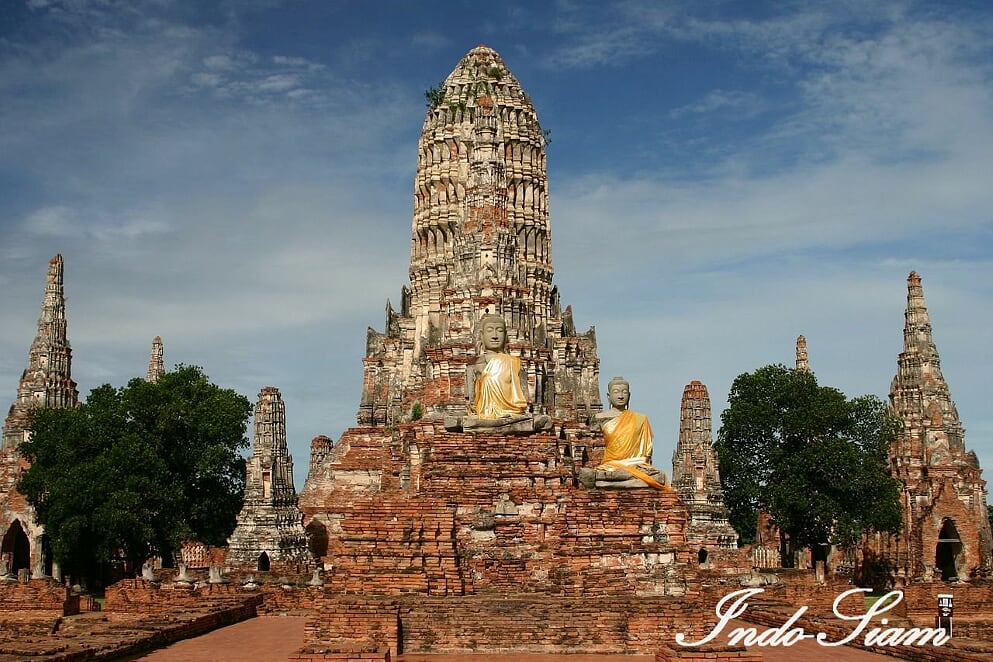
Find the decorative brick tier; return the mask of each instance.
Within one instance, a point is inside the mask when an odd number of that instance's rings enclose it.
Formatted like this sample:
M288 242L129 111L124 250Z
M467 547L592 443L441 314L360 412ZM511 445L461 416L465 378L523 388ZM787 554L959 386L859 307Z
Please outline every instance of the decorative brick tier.
M325 565L325 595L314 601L315 614L308 630L308 652L373 652L385 645L396 651L456 654L472 651L654 653L678 631L691 633L713 619L713 600L700 600L696 545L687 544L687 509L673 490L590 490L578 484L578 472L603 441L575 433L520 435L449 433L427 420L386 429L351 429L313 467L299 501L309 532L326 538L326 549L315 550Z
M683 595L696 590L695 549L686 544L687 511L675 492L650 490L590 490L577 484L576 442L549 435L520 436L469 434L440 431L430 422L401 425L396 431L351 429L311 474L299 500L309 532L326 534L327 549L316 550L326 566L325 582L331 589L345 593L391 595L409 593L457 595L511 591L587 596L620 594Z
M316 612L307 624L305 651L372 651L388 646L393 653L477 654L486 653L554 653L627 654L655 652L672 643L674 632L684 632L692 638L700 638L716 624L716 618L701 615L698 601L667 597L603 596L583 598L532 595L437 597L413 596L342 596L329 591L315 602Z

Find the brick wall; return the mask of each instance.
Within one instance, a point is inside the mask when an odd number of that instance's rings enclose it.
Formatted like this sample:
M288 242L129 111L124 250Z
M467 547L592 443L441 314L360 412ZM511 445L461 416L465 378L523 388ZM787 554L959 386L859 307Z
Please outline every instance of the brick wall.
M591 597L582 599L523 594L506 597L475 596L449 597L402 596L343 596L327 592L315 602L315 612L307 623L306 651L327 650L331 651L370 650L388 646L392 652L450 654L511 652L612 654L643 653L653 654L680 632L699 639L716 624L716 617L702 613L699 601L659 597Z
M952 594L954 611L955 616L978 615L993 615L993 581L984 580L965 583L956 583L952 584L941 582L911 584L903 588L904 598L903 602L894 608L894 612L904 616L919 616L932 617L937 613L937 594Z
M398 595L413 592L431 595L457 595L514 591L575 595L598 595L626 592L649 594L690 594L695 588L696 550L686 546L686 508L675 493L652 490L589 490L577 484L575 472L583 462L574 456L574 442L551 435L514 436L452 433L441 430L436 422L427 421L401 425L395 434L366 428L349 429L331 453L319 476L311 475L299 502L307 523L327 531L325 582L342 593Z
M762 658L761 652L751 652L740 646L706 646L687 649L664 646L655 655L655 662L761 662Z
M781 569L775 574L782 580L782 584L764 587L764 592L754 597L754 602L770 603L793 606L804 605L814 610L831 613L833 604L838 595L855 587L843 579L829 575L824 583L818 583L814 570L791 570ZM864 613L864 599L858 596L852 596L841 605L846 613Z
M106 588L104 610L108 614L120 613L163 614L186 610L195 610L210 602L249 603L254 607L262 603L262 594L258 592L246 592L241 586L233 584L207 584L199 588L195 588L138 579L129 579L120 581Z
M69 589L49 579L38 579L25 582L12 582L0 581L0 612L42 612L59 616L79 613L79 601L78 596L72 596Z

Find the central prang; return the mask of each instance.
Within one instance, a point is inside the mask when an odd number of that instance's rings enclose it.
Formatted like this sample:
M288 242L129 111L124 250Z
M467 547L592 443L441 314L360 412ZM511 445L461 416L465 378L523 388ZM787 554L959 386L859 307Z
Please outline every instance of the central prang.
M505 353L508 337L505 319L497 315L487 314L482 317L478 325L479 353L478 360L466 366L465 392L467 415L463 417L446 417L445 429L471 432L479 430L520 433L528 433L552 428L551 418L546 415L534 415L531 411L532 405L527 392L527 376L520 358Z

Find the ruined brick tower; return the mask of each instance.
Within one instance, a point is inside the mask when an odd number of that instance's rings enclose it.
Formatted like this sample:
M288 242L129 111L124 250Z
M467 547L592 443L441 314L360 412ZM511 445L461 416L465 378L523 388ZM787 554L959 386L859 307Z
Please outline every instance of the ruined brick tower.
M156 382L161 375L165 373L164 362L164 352L162 338L157 335L153 340L152 348L146 378L147 382Z
M979 570L988 570L993 543L987 517L987 492L976 455L965 448L965 433L941 370L920 278L916 272L910 272L907 282L908 288L903 350L898 357L898 371L891 384L889 399L891 411L903 419L903 434L891 447L890 458L893 475L904 485L904 529L900 536L889 541L885 553L899 573L912 577L965 577Z
M43 549L43 527L36 523L33 510L15 486L21 472L27 469L27 465L17 451L17 446L29 437L30 412L38 407L60 408L73 407L78 404L78 389L71 377L71 350L67 336L67 324L65 311L63 257L58 253L49 262L46 287L38 323L38 331L29 351L28 364L20 379L16 399L11 406L4 425L0 455L0 529L3 533L0 544L0 552L8 561L13 572L28 567L34 577L41 577L52 571Z
M226 561L228 565L265 571L282 567L308 565L311 560L293 481L292 459L287 450L285 408L279 390L270 386L260 390L255 412L253 453L246 461L247 471L244 501L235 529L228 542L229 549Z
M428 92L430 105L420 138L415 184L409 288L403 288L399 312L388 303L384 334L368 329L362 398L358 415L359 425L379 425L417 418L419 411L430 417L464 413L464 367L475 355L474 327L483 314L496 313L507 321L510 352L522 357L536 409L559 420L584 422L601 409L594 329L577 335L570 307L563 310L552 277L545 147L545 138L529 98L495 51L480 45L469 52L439 88Z
M805 336L799 335L796 341L796 355L795 366L797 370L810 371L807 345Z
M14 448L29 435L29 412L36 407L60 408L77 406L78 402L78 389L71 377L71 349L68 341L63 279L63 257L58 253L49 262L46 288L38 324L38 331L29 351L28 365L20 379L16 399L10 408L3 430L3 449Z
M438 90L429 93L431 104L421 137L416 176L410 280L398 312L388 305L385 333L369 332L359 426L345 431L335 445L323 437L312 441L310 471L299 501L313 554L326 573L306 643L318 651L393 649L393 653L636 653L653 652L676 630L702 629L708 621L697 606L701 583L696 561L699 547L686 542L687 508L672 489L589 489L579 481L580 472L597 466L606 446L603 435L587 424L601 408L594 332L578 335L552 284L544 138L529 100L494 50L481 46L470 51ZM507 352L521 357L536 412L554 417L554 428L507 435L498 429L453 430L443 417L465 414L466 366L480 357L474 329L487 312L501 316L507 323Z
M673 456L672 485L682 498L690 513L690 520L687 530L687 540L700 546L705 554L708 548L733 549L737 547L738 535L729 523L729 513L724 501L720 480L718 460L713 446L710 398L706 386L699 381L694 380L684 388L681 405L679 438Z

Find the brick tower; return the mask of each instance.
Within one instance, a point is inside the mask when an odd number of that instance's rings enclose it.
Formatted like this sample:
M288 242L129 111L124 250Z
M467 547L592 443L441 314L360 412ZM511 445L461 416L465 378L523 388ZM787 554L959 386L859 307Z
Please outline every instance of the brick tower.
M33 577L41 577L51 572L50 558L46 558L43 541L44 528L35 521L33 509L15 487L20 474L29 467L17 451L18 444L28 439L31 411L39 407L61 408L74 407L78 404L78 387L71 377L71 350L67 337L67 324L65 310L63 257L56 254L49 262L45 294L42 302L37 334L29 350L28 365L21 376L15 401L11 406L4 424L0 457L0 552L8 561L12 571L29 568Z
M903 419L903 434L891 447L890 458L893 475L904 485L904 529L900 537L889 541L886 554L897 571L910 577L965 577L981 570L989 570L993 542L987 517L987 490L976 455L965 448L965 432L942 373L919 275L911 271L907 281L908 288L903 350L899 355L897 373L891 384L889 400L891 410Z
M466 654L471 652L654 653L674 631L703 630L709 617L699 609L698 546L687 542L688 509L673 489L589 489L578 481L580 472L598 465L605 448L604 436L587 424L600 409L595 333L576 334L569 309L562 309L552 279L544 137L529 99L494 51L482 45L467 54L439 89L429 92L431 104L420 140L416 175L410 281L397 312L388 304L385 333L369 332L358 426L345 431L334 445L326 437L313 440L310 469L299 503L314 556L326 572L306 644L322 651L372 650L379 660L388 659L385 652ZM444 418L465 414L466 366L480 357L474 330L484 314L497 314L507 323L505 352L521 358L534 411L554 418L554 428L506 433L484 427L456 430Z
M736 549L738 536L729 523L729 514L723 498L717 457L713 447L711 410L709 394L705 385L695 379L684 388L681 405L679 438L673 455L672 486L680 494L690 513L690 520L687 532L687 540L699 545L701 549L712 548Z
M388 302L384 333L368 330L362 397L357 419L360 425L391 424L416 417L418 409L429 417L465 413L463 390L466 364L476 356L474 328L481 315L494 312L507 320L510 352L521 357L527 369L529 388L538 413L547 413L560 420L584 422L601 409L594 329L577 335L570 307L563 310L552 277L545 147L546 141L529 98L495 51L480 45L467 54L439 88L429 92L430 104L420 138L415 182L409 288L403 288L398 312Z
M301 514L297 507L297 497L293 483L292 460L287 449L285 409L279 390L273 387L265 387L260 391L255 411L253 453L246 461L247 471L244 501L235 529L228 541L229 549L226 561L227 565L264 571L291 566L307 566L311 561Z
M71 377L71 364L72 352L68 341L63 279L63 257L58 253L49 262L46 288L38 324L38 331L29 351L28 364L20 379L16 399L10 408L3 430L3 449L14 448L29 435L29 412L36 407L63 408L76 406L78 402L78 389Z
M805 336L799 335L796 341L796 353L795 366L797 370L810 371L807 345Z
M156 382L161 375L165 372L164 363L164 352L162 338L157 335L153 340L149 364L146 377L147 382Z

